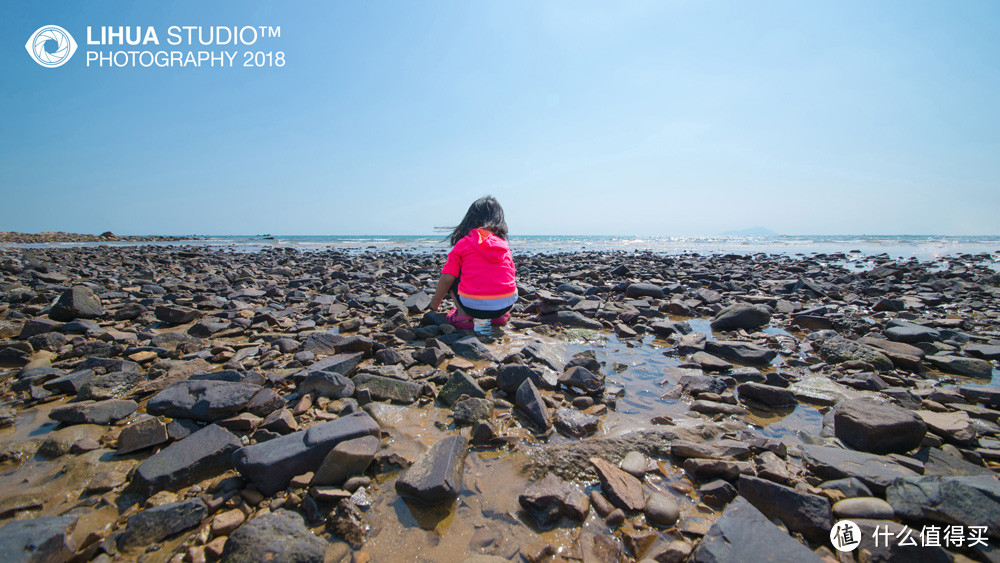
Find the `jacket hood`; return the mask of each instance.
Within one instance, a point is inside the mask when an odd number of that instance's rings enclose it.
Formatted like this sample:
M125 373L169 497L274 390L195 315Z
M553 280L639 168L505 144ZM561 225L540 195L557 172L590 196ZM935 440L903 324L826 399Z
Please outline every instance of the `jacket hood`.
M508 242L490 231L478 228L470 231L466 237L474 248L489 261L495 263L501 261L509 250Z

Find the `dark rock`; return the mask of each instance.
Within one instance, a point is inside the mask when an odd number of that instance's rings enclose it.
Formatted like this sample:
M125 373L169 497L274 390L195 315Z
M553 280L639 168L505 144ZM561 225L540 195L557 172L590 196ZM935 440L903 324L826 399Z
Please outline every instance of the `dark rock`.
M104 315L104 311L101 301L89 287L77 285L63 292L49 313L50 318L57 321L66 322L79 318L84 319L91 319L98 318Z
M833 523L829 501L824 497L801 492L785 486L752 476L741 475L738 482L738 493L769 518L781 520L791 532L798 532L816 542L823 542L828 536Z
M136 411L138 407L136 401L112 399L98 402L88 401L70 403L54 409L49 413L49 418L68 424L95 424L106 425L124 418Z
M761 366L768 365L777 355L777 351L771 350L748 342L732 341L710 340L706 342L705 351L711 354L738 362L746 365Z
M920 446L926 431L926 426L919 416L909 410L887 403L880 403L872 399L860 398L841 402L834 410L833 417L836 436L843 442L854 449L877 454L905 453Z
M910 526L906 526L890 520L856 518L851 520L859 527L861 543L854 551L858 553L866 553L866 560L874 562L901 563L917 562L924 563L952 563L956 558L943 548L930 545L923 545L919 534L920 530ZM915 543L901 545L908 534Z
M519 364L509 364L501 366L497 381L499 387L509 393L514 393L521 385L526 380L531 379L536 387L553 387L546 380L544 375L541 371L525 365Z
M331 332L317 332L309 335L303 342L298 351L303 352L311 352L317 355L331 355L338 352L337 345L345 338L338 334Z
M315 472L312 482L313 485L340 485L349 477L363 474L371 462L379 446L379 437L370 435L339 442L328 454Z
M939 331L920 325L896 319L893 319L888 322L888 328L884 331L889 340L906 343L929 342L935 341L940 339L941 335Z
M369 392L372 399L377 400L388 400L399 403L406 404L414 403L421 396L423 389L423 385L410 381L403 381L398 379L363 373L354 377L353 382L358 391L365 390Z
M543 430L546 430L552 426L551 415L541 395L538 390L530 379L526 379L517 390L515 397L515 403L533 423Z
M588 513L590 504L589 497L575 486L549 473L541 480L531 484L527 488L518 498L519 503L533 520L540 529L545 530L550 529L564 515L578 521L583 521Z
M301 380L298 386L299 396L311 393L321 396L332 398L341 398L353 396L355 389L355 383L344 375L333 371L309 371Z
M471 424L481 420L485 420L489 421L492 417L494 406L492 401L482 398L471 397L466 399L455 402L453 409L453 418L457 424Z
M753 382L748 382L736 386L741 400L747 399L767 406L777 408L793 406L797 404L797 400L792 391L784 388Z
M872 492L862 482L855 478L849 478L826 481L820 484L818 488L835 490L843 493L846 498L859 497L872 497Z
M464 358L475 361L481 360L490 361L496 361L496 359L487 347L483 344L474 336L465 336L457 332L440 337L440 341L448 345L455 354Z
M364 514L350 498L345 498L338 503L327 522L327 529L352 545L356 549L360 549L371 526Z
M280 509L272 513L263 514L248 521L231 534L226 542L221 558L222 563L243 563L249 561L266 561L270 563L323 563L328 542L312 533L306 526L301 516L293 512Z
M203 314L199 311L188 307L172 305L160 305L155 308L155 315L157 319L163 322L176 325L189 323L203 316Z
M314 363L310 365L310 371L329 371L342 374L349 377L353 371L364 357L364 352L346 352L334 355Z
M125 532L120 536L119 546L123 549L155 543L177 533L197 526L208 516L207 505L199 497L178 502L158 506L140 511L130 516L127 521Z
M860 343L838 336L825 340L820 346L819 352L826 362L836 364L855 360L865 362L873 366L879 371L890 371L893 367L892 361L878 350Z
M559 383L570 388L586 394L598 394L604 390L604 378L593 373L589 370L581 366L573 366L566 370L559 379Z
M737 489L727 481L720 479L709 482L701 486L698 490L702 497L702 501L709 506L715 508L720 508L731 502L737 495Z
M99 400L118 398L124 397L145 379L140 373L128 371L118 371L94 377L81 385L77 398Z
M461 370L454 370L448 380L438 393L437 397L444 405L452 405L463 395L467 395L474 398L485 398L486 393L473 378Z
M212 424L167 447L143 461L135 471L131 486L141 494L150 495L162 489L173 490L190 485L228 470L231 466L231 458L234 451L240 447L240 440L230 432L216 425Z
M625 293L627 297L635 299L644 297L663 298L665 295L663 288L654 284L646 283L633 283L626 288Z
M745 499L738 497L726 509L720 517L710 528L691 556L692 561L698 563L742 563L748 561L794 561L798 563L818 563L822 560L808 548L796 541L770 521L757 509Z
M976 343L965 345L964 350L965 354L979 359L1000 361L1000 346L995 345L977 344Z
M155 415L162 415L174 418L185 418L209 422L228 417L240 412L261 389L258 385L220 381L207 381L189 380L176 382L151 398L147 404L147 413Z
M992 378L992 366L988 360L951 355L931 355L925 357L925 360L941 371L972 377L988 379Z
M395 486L397 493L404 497L429 505L453 501L461 493L465 459L468 452L468 442L465 437L457 435L444 438L436 443L416 460L396 482Z
M835 503L831 509L833 515L838 518L845 518L892 519L895 515L892 506L884 500L876 497L869 497L864 497L846 498Z
M962 477L916 476L899 478L892 482L886 490L886 499L898 515L906 518L969 526L987 526L987 535L1000 539L1000 482L992 475Z
M631 475L600 458L591 458L590 461L594 466L598 475L603 493L611 502L615 506L624 510L642 510L645 505L641 482Z
M575 409L560 408L555 411L554 422L557 429L562 433L568 436L578 438L586 436L595 433L598 429L599 419L595 416L587 414Z
M287 487L293 477L316 470L332 449L340 442L369 435L376 436L381 432L374 420L365 412L356 412L344 417L261 443L241 448L232 455L233 466L246 478L252 482L262 494L270 495Z
M70 542L70 534L77 520L76 516L47 516L28 519L10 521L0 529L0 553L3 553L3 560L12 563L42 563L66 561L70 560L74 553L74 547Z
M160 418L150 417L135 422L122 429L117 441L117 453L121 455L161 444L169 440L166 424Z
M713 330L724 330L753 329L767 325L770 321L771 317L770 312L762 306L745 303L738 303L725 308L716 315L711 322L711 326Z
M557 324L564 327L594 330L602 330L604 327L600 322L586 317L577 311L571 311L562 310L538 316L538 321L547 324Z
M822 479L835 479L855 477L877 494L883 494L887 486L897 478L917 475L914 471L897 463L892 458L841 448L805 444L802 448L802 458L807 468Z

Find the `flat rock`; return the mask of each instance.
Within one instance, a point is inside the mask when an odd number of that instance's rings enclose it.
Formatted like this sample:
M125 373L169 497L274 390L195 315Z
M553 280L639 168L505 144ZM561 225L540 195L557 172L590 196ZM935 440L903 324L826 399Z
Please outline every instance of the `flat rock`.
M610 500L613 505L627 511L642 510L645 505L641 482L635 477L602 459L594 457L590 459L597 472L604 495Z
M992 379L992 366L989 361L981 359L952 355L932 355L925 356L925 360L938 369L950 373L972 377L988 379Z
M946 413L923 410L914 411L925 423L929 431L951 443L968 446L975 445L977 438L977 433L968 414L964 412L950 412Z
M417 459L396 482L395 487L398 494L426 505L433 505L452 501L461 493L465 459L468 452L468 440L463 436L458 435L447 437L437 442Z
M941 339L941 334L938 330L917 324L895 319L888 321L888 328L884 331L889 340L906 343L931 342Z
M175 490L221 473L229 469L233 452L240 447L240 440L230 432L216 425L212 424L170 445L143 461L135 471L131 485L138 493L150 495L159 490Z
M4 560L13 563L42 563L67 561L72 558L75 548L70 542L70 533L77 520L76 516L47 516L29 519L10 521L0 529L0 549Z
M741 399L748 399L751 401L771 407L778 408L793 406L797 404L797 400L793 392L789 389L755 382L748 382L737 385L737 391Z
M249 561L267 561L271 563L323 563L328 544L326 540L314 535L306 526L301 516L288 510L280 509L272 513L263 514L248 521L233 532L226 542L221 558L222 563L243 563Z
M749 561L794 561L798 563L818 563L822 560L807 547L795 540L775 525L746 499L737 497L709 529L690 557L695 563L743 563Z
M890 458L878 455L841 448L813 445L802 445L802 458L807 468L822 479L835 479L855 477L877 494L882 494L888 485L898 478L918 475L914 471L895 462Z
M828 538L830 529L833 524L830 505L828 499L822 496L805 493L767 480L745 475L741 475L737 485L739 495L746 499L770 519L778 519L792 532L798 532L814 541L821 542Z
M489 361L496 361L496 359L488 348L474 336L466 336L456 332L440 337L439 340L448 345L455 354L469 360L476 361L482 360Z
M568 436L577 438L586 436L594 433L598 430L599 420L596 416L590 415L576 409L560 408L555 411L554 418L554 425L560 432Z
M568 328L572 328L592 330L601 330L605 327L599 321L589 318L576 311L571 311L562 310L538 316L538 321L547 324L557 324Z
M880 403L872 399L860 398L842 402L834 410L833 417L836 436L847 445L857 450L878 454L905 453L920 446L926 431L926 425L914 412L888 403Z
M387 400L398 403L409 404L416 402L419 398L423 391L423 386L419 383L374 375L365 372L354 377L353 381L357 390L367 390L374 400Z
M708 340L705 345L705 351L711 354L747 365L756 366L766 366L777 356L777 352L749 342L734 341Z
M886 490L886 499L897 515L907 518L968 526L987 526L987 535L1000 538L1000 480L993 476L943 477L939 476L910 476L894 480Z
M182 501L158 506L140 511L130 516L127 521L125 532L120 536L119 545L122 549L147 545L157 542L177 533L197 526L207 517L208 511L205 502L199 498L193 498Z
M102 401L84 401L76 403L70 403L53 409L49 414L49 418L67 424L93 424L106 425L124 418L130 415L137 410L138 406L136 402L131 400L111 399Z
M369 465L379 447L379 438L372 435L341 441L327 455L316 471L312 480L312 485L341 485L347 478L357 475L362 475Z
M152 397L147 404L147 413L155 415L161 415L173 418L183 418L209 422L232 416L241 411L262 388L254 384L220 381L200 380L178 381Z
M122 455L164 443L169 440L166 424L159 417L151 417L134 422L122 429L117 441L117 454Z
M325 397L334 398L334 399L354 396L355 390L355 383L345 375L332 371L318 371L312 370L302 377L298 385L298 391L300 396L310 393Z
M315 362L309 366L310 371L330 371L344 375L349 376L364 358L364 352L342 352ZM370 341L367 345L371 346Z
M519 503L533 520L540 529L545 530L549 529L556 524L561 517L565 515L574 520L583 521L588 513L590 504L589 497L576 486L565 481L552 474L548 474L541 480L530 484L518 498Z
M819 351L824 360L832 364L838 364L850 361L861 361L870 364L879 371L890 371L893 367L892 361L882 353L874 348L839 336L835 336L824 341L820 346Z
M189 323L203 316L201 312L195 309L188 307L172 305L160 305L155 308L155 315L157 319L165 323L177 325Z
M715 316L711 322L711 328L714 330L724 330L753 329L767 325L770 321L771 317L770 313L765 307L746 303L737 303L723 309Z
M438 393L437 398L446 405L451 405L455 403L461 395L466 395L473 398L485 398L487 393L480 387L476 380L461 370L455 370L451 374L448 380Z

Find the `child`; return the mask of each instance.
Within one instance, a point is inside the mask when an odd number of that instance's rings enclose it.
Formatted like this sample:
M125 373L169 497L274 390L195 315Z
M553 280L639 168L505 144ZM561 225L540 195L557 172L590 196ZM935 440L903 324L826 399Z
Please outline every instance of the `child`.
M515 280L515 269L507 241L507 228L502 207L492 196L486 196L473 202L462 221L452 232L449 238L453 247L443 268L436 292L430 303L432 309L437 311L445 294L450 294L456 306L447 315L448 321L458 329L473 329L473 319L490 319L492 325L499 326L506 324L510 317L509 311L517 300L517 290Z

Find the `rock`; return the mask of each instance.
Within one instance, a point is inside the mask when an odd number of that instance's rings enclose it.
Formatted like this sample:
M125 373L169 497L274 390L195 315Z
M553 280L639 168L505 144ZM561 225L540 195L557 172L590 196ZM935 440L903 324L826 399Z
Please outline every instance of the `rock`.
M589 510L590 501L587 495L577 487L549 473L541 480L531 484L527 488L518 498L520 504L541 530L547 530L554 526L563 515L578 521L584 521Z
M483 344L474 336L464 336L460 333L454 333L442 336L439 340L450 347L455 354L469 360L476 361L482 360L489 361L496 361L496 359L487 347Z
M461 370L454 370L448 380L438 393L437 398L446 405L453 405L461 395L468 395L469 397L482 399L486 397L486 393L473 378Z
M345 339L341 335L331 332L317 332L306 337L297 351L304 352L311 352L317 355L330 355L335 354L339 351L337 346Z
M968 414L964 412L941 413L924 410L914 411L925 423L929 431L951 443L967 446L977 445L977 433Z
M45 563L71 560L76 547L70 542L70 533L77 520L77 516L46 516L29 519L10 521L0 528L0 550L4 560L13 563Z
M535 386L544 388L549 387L553 387L553 385L547 381L545 376L541 371L525 365L519 364L510 364L501 366L497 381L499 387L509 393L514 393L521 385L526 380L531 379Z
M704 372L721 373L729 371L733 368L732 364L708 353L703 351L700 351L693 354L690 359L691 363L698 364Z
M983 404L990 408L996 409L1000 408L1000 388L987 387L983 386L974 386L965 385L958 387L958 391L969 400L975 402Z
M749 456L751 451L748 445L740 441L724 439L713 443L697 442L692 442L684 440L673 440L670 447L671 455L681 458L721 459L742 458Z
M328 542L309 531L300 515L286 510L280 509L272 513L263 514L248 521L231 534L226 542L221 561L225 563L242 563L248 561L267 561L271 563L323 563Z
M945 372L972 377L988 379L992 378L992 366L988 360L951 355L931 355L924 358L935 367Z
M993 360L1000 361L1000 346L983 344L972 343L966 345L963 351L970 356L986 360Z
M771 407L780 408L793 406L797 404L797 400L792 391L788 389L760 383L750 382L737 385L737 391L741 400L749 399L754 402Z
M371 462L379 446L379 438L375 436L363 436L363 437L346 440L336 445L325 458L316 471L312 481L312 485L340 485L349 477L363 474Z
M332 449L341 442L365 436L379 436L380 430L374 420L365 412L357 412L343 417L261 443L241 448L231 455L233 466L246 478L252 482L263 495L270 495L287 487L292 478L317 469Z
M167 447L143 461L135 471L131 484L132 489L141 494L150 495L159 490L174 490L216 475L225 471L231 467L231 456L240 445L239 438L219 426L212 424Z
M662 526L673 526L678 520L680 516L680 510L677 501L671 497L661 493L653 493L646 499L644 511L647 521Z
M626 289L625 296L634 299L645 297L650 297L658 299L663 298L665 295L663 288L654 284L646 283L632 283Z
M117 441L117 454L122 455L157 445L169 440L166 424L158 417L150 417L135 422L122 429Z
M823 479L835 479L855 477L877 494L882 494L888 485L897 478L917 475L914 471L895 462L892 458L847 449L813 445L803 445L801 448L803 461L809 470Z
M853 478L839 479L827 481L820 484L818 488L835 490L841 492L846 498L861 497L872 497L871 491L862 483L859 480L852 477Z
M668 368L665 372L668 379L663 382L667 382L676 377L682 392L696 397L702 393L709 393L720 394L726 391L728 387L724 379L716 376L704 375L698 369L676 368Z
M311 393L320 396L332 398L341 398L354 396L355 390L355 383L344 375L333 371L309 371L301 380L298 385L298 392L300 396Z
M577 438L586 436L594 433L598 430L599 420L596 416L590 415L575 409L570 409L563 408L555 410L554 421L555 427L561 432L568 436Z
M746 499L739 497L730 504L719 518L710 528L691 556L691 560L696 563L742 563L748 561L794 561L798 563L818 563L822 560L808 548L795 540L775 525Z
M600 393L604 390L604 378L596 375L587 369L581 366L573 366L566 370L559 379L559 383L565 386L583 393L592 395Z
M631 475L600 458L590 458L590 461L596 469L603 493L611 502L615 506L624 510L642 510L645 505L641 482Z
M880 519L892 519L894 516L894 511L891 505L886 501L876 497L862 497L846 498L835 503L832 507L832 513L835 517L851 519L857 518Z
M832 364L837 364L856 360L870 364L879 371L890 371L893 367L892 361L877 349L837 336L826 340L820 345L819 351L824 360Z
M53 306L49 314L50 318L57 321L66 322L76 319L95 319L104 315L104 310L101 301L90 288L80 285L76 285L62 293L57 301Z
M213 519L211 526L212 534L217 537L229 535L245 522L246 516L242 510L238 509L232 509L217 514Z
M457 424L471 424L481 420L489 421L493 416L494 403L486 399L473 397L462 400L455 403L453 409L453 418Z
M951 563L956 560L955 556L941 547L923 544L919 535L921 528L905 526L889 520L859 519L851 520L859 527L861 543L853 552L858 553L866 553L865 561L878 562L890 562ZM908 534L914 543L901 544Z
M330 515L327 521L327 529L351 544L356 549L360 549L370 528L368 520L358 507L351 499L347 498L339 501L334 510Z
M77 399L82 400L99 400L120 398L125 396L144 379L141 374L129 371L118 371L95 377L89 380L80 387Z
M738 303L725 308L716 315L711 322L711 328L714 330L722 330L755 329L759 327L765 326L770 322L771 316L769 311L762 306L754 305L747 303Z
M748 342L734 341L708 340L705 345L705 351L711 354L738 362L743 364L755 366L767 366L777 355L777 351L771 350Z
M128 518L125 531L120 537L119 546L123 549L155 543L177 533L197 526L208 516L207 505L199 497L178 502L162 505L137 512Z
M1000 537L1000 482L993 476L943 477L939 476L910 476L897 479L886 488L886 499L897 515L905 518L971 526L987 526L987 535L995 538Z
M372 399L377 400L389 400L397 403L408 404L416 402L419 398L423 391L423 386L418 383L363 373L354 377L353 381L358 391L365 390L369 392Z
M254 384L221 381L201 380L188 380L176 382L151 398L147 404L147 413L155 415L161 415L173 418L184 418L209 422L232 416L241 411L262 388Z
M637 451L631 451L626 454L619 466L622 470L640 479L642 479L648 468L648 461L644 455Z
M201 312L188 307L172 305L160 305L155 308L155 315L157 319L165 323L176 325L189 323L203 316Z
M896 319L893 319L888 322L888 328L884 331L889 340L906 343L931 342L941 339L940 331L920 325Z
M569 328L574 328L592 330L602 330L604 327L600 322L586 317L577 311L571 311L562 310L538 316L538 321L547 324L557 324Z
M309 371L325 371L338 373L349 377L353 371L364 358L364 352L346 352L334 355L314 363L309 366ZM369 341L369 347L372 345Z
M739 494L770 519L777 519L783 522L789 531L802 533L806 537L818 542L823 542L828 536L833 523L829 501L824 497L801 492L785 486L752 476L741 475L737 486Z
M106 425L124 418L136 411L138 407L136 401L128 400L110 399L102 401L84 401L76 403L70 403L54 409L49 413L49 418L67 424L93 424Z
M720 479L709 482L701 486L698 490L704 503L713 508L720 508L731 502L737 495L737 489L727 481Z
M399 495L427 505L433 505L454 500L461 493L465 459L468 452L468 441L464 436L456 435L439 440L413 463L396 482L395 487Z
M527 378L518 389L515 398L515 403L533 423L543 430L546 430L552 426L551 415L541 395L531 380Z
M926 431L926 426L919 416L908 410L888 403L882 403L866 398L843 401L834 410L833 417L836 436L843 442L854 449L877 454L905 453L920 446Z
M752 475L754 471L753 465L748 462L740 462L717 459L712 459L690 458L683 462L683 469L698 480L706 481L721 478L730 481L734 481L742 474L748 474Z

